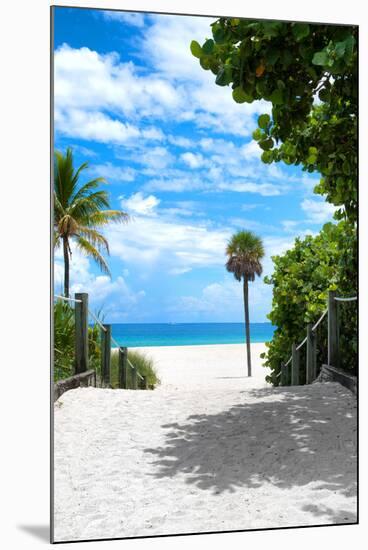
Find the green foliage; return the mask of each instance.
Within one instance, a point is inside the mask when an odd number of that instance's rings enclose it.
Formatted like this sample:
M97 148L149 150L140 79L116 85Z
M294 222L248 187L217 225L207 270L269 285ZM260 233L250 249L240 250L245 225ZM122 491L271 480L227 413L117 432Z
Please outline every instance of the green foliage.
M56 381L67 378L73 374L74 366L75 340L75 333L74 310L69 304L59 299L54 305L54 380Z
M135 367L139 373L147 379L149 388L153 389L161 383L156 371L153 360L145 355L144 353L137 351L132 351L128 350L128 358ZM111 384L113 388L119 388L118 365L118 354L117 350L113 350L111 356ZM128 376L131 376L131 368L128 368Z
M315 323L326 308L327 290L336 290L340 296L350 296L356 294L357 247L355 230L347 221L341 221L336 225L331 223L325 224L321 232L316 237L308 236L303 239L296 238L294 247L282 255L273 257L275 269L273 275L265 278L265 283L273 285L273 295L272 310L268 317L277 328L272 341L267 344L267 353L263 355L267 367L271 369L271 374L265 378L272 383L278 385L277 375L280 370L281 363L286 362L290 355L293 342L299 343L306 336L306 323ZM340 341L341 367L350 370L355 370L357 361L356 353L357 341L357 318L355 304L339 306ZM327 347L326 336L326 328L325 324L318 329L319 363L326 360ZM302 378L305 367L305 360L303 352L301 358Z
M61 300L57 300L54 305L54 381L62 380L71 376L74 374L75 358L75 326L74 309L70 304ZM100 330L97 324L88 328L89 366L90 369L94 369L100 374L101 361Z
M315 191L340 208L335 216L339 219L346 218L355 223L357 215L357 27L349 26L262 21L228 18L221 18L212 24L213 41L207 40L201 49L198 43L193 52L204 69L210 69L216 76L216 84L223 86L231 85L234 101L241 103L262 99L272 102L272 119L267 115L260 115L258 123L261 132L254 133L254 137L263 149L262 160L267 163L283 161L288 164L302 165L303 169L309 172L318 171L322 177ZM321 104L315 102L317 96ZM311 147L316 151L311 154Z

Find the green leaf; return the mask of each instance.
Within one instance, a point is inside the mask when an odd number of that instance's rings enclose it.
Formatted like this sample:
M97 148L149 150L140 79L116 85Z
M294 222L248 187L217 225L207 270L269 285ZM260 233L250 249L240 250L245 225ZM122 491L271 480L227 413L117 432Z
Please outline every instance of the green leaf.
M309 35L310 31L310 29L309 24L305 23L294 23L292 27L292 30L293 34L297 41L301 41L304 38Z
M284 66L287 67L291 64L294 58L292 52L291 54L290 50L286 49L283 53L282 60Z
M313 57L312 62L315 66L316 65L322 66L327 65L329 58L326 51L322 50L323 51L317 52L315 53Z
M264 134L260 128L257 128L252 134L253 139L257 141L259 141L267 134Z
M260 115L258 119L258 127L265 130L268 126L270 122L270 116L267 114L262 114L264 115Z
M272 93L270 97L271 102L275 105L281 105L283 102L283 91L278 88L272 92Z
M211 63L208 57L202 56L200 59L200 63L201 67L205 70L209 70L211 67Z
M202 47L202 50L204 54L209 55L213 52L215 44L213 40L211 39L210 39L206 41Z
M194 57L200 58L202 54L202 49L200 45L197 41L193 40L190 45L190 48L191 52Z
M280 57L280 50L276 49L271 49L271 50L267 52L266 61L267 64L274 65Z
M263 21L262 24L264 36L268 38L277 37L279 33L281 23L277 21Z
M235 88L232 93L232 96L235 102L240 103L244 103L246 100L246 94L241 86L239 86Z
M309 155L306 160L308 164L315 164L316 160L317 160L317 156L315 155Z
M346 161L348 160L344 161L343 166L342 164L343 173L346 175L350 175L351 171L350 173L350 165L348 161Z
M232 77L231 67L229 66L221 66L219 70L215 81L217 85L224 86L228 85L231 81Z
M225 40L226 36L226 32L225 31L222 27L217 27L213 32L213 36L216 43L218 44L222 44Z
M271 150L267 150L263 152L261 156L261 159L264 163L269 164L273 161L273 154Z
M268 151L273 148L274 144L273 139L271 138L267 138L267 139L259 141L259 145L264 151Z
M346 45L345 50L345 60L348 61L349 61L354 51L355 39L353 35L350 35L345 41Z

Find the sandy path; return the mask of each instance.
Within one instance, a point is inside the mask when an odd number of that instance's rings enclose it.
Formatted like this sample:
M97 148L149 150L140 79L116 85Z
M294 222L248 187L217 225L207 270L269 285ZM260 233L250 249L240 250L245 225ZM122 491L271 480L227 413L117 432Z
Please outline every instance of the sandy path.
M185 386L178 391L165 348L155 348L156 359L163 382L161 389L153 392L86 388L73 390L63 395L55 405L55 539L70 540L288 526L354 522L356 518L355 401L350 393L337 384L331 383L280 389L265 388L255 373L253 389L241 371L233 372L234 367L228 367L229 378L218 378L214 360L202 386L195 377L195 367L186 365ZM185 351L181 350L182 363L194 353L192 346ZM178 359L175 365L175 372L182 370ZM191 388L187 378L196 382ZM197 347L198 358L204 352ZM234 365L238 350L234 350ZM227 357L233 355L229 347ZM214 355L220 350L212 349Z

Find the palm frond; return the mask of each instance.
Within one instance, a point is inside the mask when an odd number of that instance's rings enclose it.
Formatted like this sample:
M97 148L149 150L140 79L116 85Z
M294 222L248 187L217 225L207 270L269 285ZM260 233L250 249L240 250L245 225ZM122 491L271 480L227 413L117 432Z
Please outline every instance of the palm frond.
M87 196L79 198L76 202L70 205L70 214L74 216L76 219L88 217L104 208L109 206L108 194L104 191L97 191Z
M109 255L109 247L107 239L100 233L94 229L87 227L79 225L77 232L78 236L82 236L91 243L93 247L104 248Z
M226 251L228 258L226 265L226 269L230 272L233 273L235 278L239 281L243 278L249 281L254 281L256 275L260 276L262 273L262 267L261 260L264 255L264 249L262 241L257 235L249 231L240 231L232 236L227 246Z
M88 216L88 222L90 226L97 227L105 225L111 222L116 223L118 222L127 223L130 219L128 214L122 211L116 210L104 210L102 211L96 212Z
M106 183L106 182L105 178L101 177L99 177L89 181L85 184L78 190L76 192L72 198L71 196L71 201L69 202L73 203L77 202L80 198L87 197L90 191L97 188L100 182L101 183Z
M88 256L91 256L97 264L101 270L103 272L109 275L111 275L110 271L106 262L102 255L100 253L88 240L81 236L77 236L76 239L77 245L80 250Z

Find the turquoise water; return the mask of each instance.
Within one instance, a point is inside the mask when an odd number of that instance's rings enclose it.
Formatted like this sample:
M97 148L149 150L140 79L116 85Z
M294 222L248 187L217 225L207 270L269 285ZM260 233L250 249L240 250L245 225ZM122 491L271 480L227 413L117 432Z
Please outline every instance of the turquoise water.
M112 335L119 345L128 347L151 346L170 346L191 345L224 344L243 343L245 340L245 331L243 323L182 323L172 324L164 323L158 324L112 324ZM251 343L263 342L271 340L275 327L269 323L251 323L250 327Z

